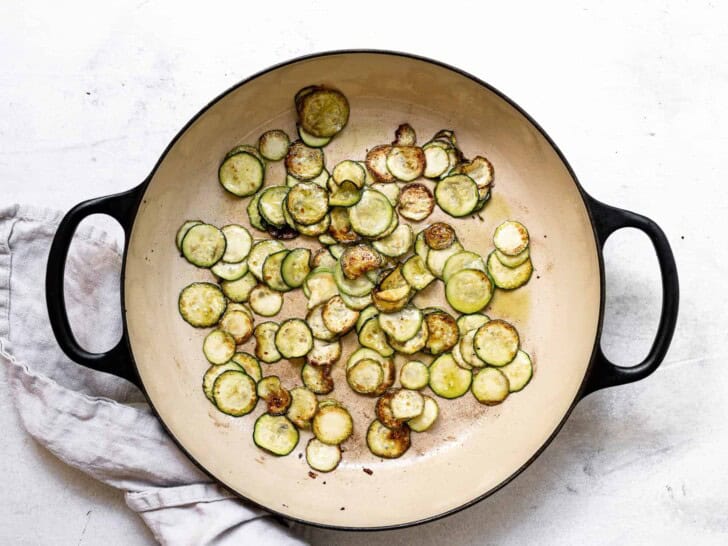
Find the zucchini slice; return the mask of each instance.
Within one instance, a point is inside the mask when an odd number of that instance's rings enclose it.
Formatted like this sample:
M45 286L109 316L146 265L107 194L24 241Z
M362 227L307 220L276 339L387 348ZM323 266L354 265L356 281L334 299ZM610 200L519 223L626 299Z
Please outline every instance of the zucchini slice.
M261 231L266 231L267 226L260 213L258 206L261 195L260 191L254 195L250 200L246 208L250 224L257 229Z
M495 405L501 403L508 396L510 388L508 378L497 368L488 367L479 371L475 376L473 380L471 389L476 399L481 403L488 405Z
M270 415L282 415L286 413L292 402L292 397L289 391L282 386L280 380L277 376L269 376L260 380L257 385L257 395L267 403L267 410Z
M446 284L452 275L466 269L478 270L486 273L486 265L482 257L476 253L468 251L461 251L448 258L443 269L442 279Z
M265 167L261 160L252 153L244 151L241 151L227 156L221 164L218 170L218 180L225 190L239 197L245 197L253 194L259 190L263 184L265 173Z
M375 285L364 275L354 279L350 279L345 276L342 265L341 260L334 266L333 271L334 279L338 290L352 296L359 297L365 296L371 293Z
M262 156L266 159L272 161L277 161L283 159L287 154L290 143L290 139L286 133L279 129L274 129L266 132L261 135L258 142L258 148Z
M517 353L520 343L519 336L516 328L506 321L499 319L495 319L486 323L477 330L473 340L473 346L478 357L491 366L502 366L507 364L513 360Z
M453 255L463 250L463 248L459 241L455 241L450 247L441 250L429 249L427 257L427 265L432 274L439 278L442 278L444 267L448 259Z
M385 183L375 183L371 185L371 189L378 191L387 197L393 207L397 206L399 202L400 189L397 184Z
M295 222L299 224L308 225L316 224L322 220L329 210L329 205L328 194L326 190L313 182L301 182L288 190L288 195L285 204L289 213Z
M414 129L407 123L399 125L395 132L395 140L393 141L393 145L406 146L414 146L416 143L416 134Z
M386 162L386 166L390 173L397 179L405 182L409 182L423 175L425 167L425 156L423 151L420 147L414 146L398 146L392 146L387 155Z
M403 217L416 222L422 221L430 215L434 209L435 203L435 199L429 188L423 184L419 183L410 183L403 187L399 195L398 206L398 211Z
M425 348L428 352L434 355L438 355L451 349L459 340L459 331L455 319L445 311L436 311L425 314L424 319L427 325L428 331L428 336Z
M327 246L336 244L337 242L330 234L326 233L323 234L318 236L318 240L322 245L326 245ZM324 249L319 249L322 250L326 250ZM348 213L347 216L348 218Z
M262 376L262 371L258 360L250 354L243 352L237 352L230 361L235 363L241 367L254 381L259 382Z
M533 373L533 368L530 356L526 352L519 350L513 360L508 364L499 369L508 379L510 392L517 392L523 389L531 380Z
M338 465L341 460L341 451L338 445L329 445L322 442L315 438L311 438L306 447L306 460L310 467L317 471L326 473L334 470Z
M283 301L283 297L281 293L272 289L267 286L259 284L252 289L249 296L249 304L252 310L258 315L267 317L274 316L279 312L282 307Z
M239 417L250 413L255 407L257 403L256 386L254 380L241 370L226 370L216 377L212 389L212 394L215 405L222 412L228 415Z
M425 348L429 335L427 324L426 320L422 320L420 328L416 335L410 339L402 343L398 342L393 339L389 340L390 344L395 351L409 355L414 354Z
M341 344L338 340L330 341L330 342L317 339L313 339L313 346L306 356L307 363L316 366L330 366L334 364L339 360L342 351Z
M423 396L424 400L424 407L421 414L407 421L408 427L415 432L423 432L429 429L437 419L439 415L439 406L435 400L428 396Z
M340 258L341 269L343 274L346 279L353 280L360 277L365 273L380 268L382 264L382 256L367 245L361 244L352 246L346 248Z
M421 414L424 409L424 398L417 390L410 390L405 388L397 391L393 396L390 402L390 406L394 417L401 420L407 420L416 417Z
M268 287L275 291L284 292L291 289L284 280L282 274L282 265L289 252L288 250L282 250L267 256L264 262L262 270L262 280Z
M213 394L213 386L217 377L226 371L232 370L235 371L244 371L240 365L233 361L231 361L221 365L211 365L205 373L203 377L203 391L206 397L214 404L215 402Z
M452 349L451 354L457 365L464 369L470 370L472 369L472 365L465 361L462 355L460 348L460 343L457 343Z
M256 421L254 426L253 439L255 444L262 449L276 456L284 456L289 454L297 446L299 439L299 435L298 431L291 421L286 417L281 415L275 416L267 414L262 414Z
M244 152L252 155L256 157L261 163L265 168L265 160L256 147L252 145L245 144L241 144L236 146L228 152L226 153L225 158L226 159L236 154Z
M219 278L223 280L232 281L242 278L248 271L248 265L246 261L242 261L237 263L228 263L221 260L211 267L211 272Z
M239 279L232 281L228 281L226 280L221 283L222 292L230 301L239 303L248 301L250 293L257 284L257 280L252 273L249 271Z
M402 309L408 304L412 288L408 285L384 290L375 289L372 293L372 300L376 308L383 313L390 313L398 311Z
M527 229L520 222L509 220L499 225L494 232L493 241L496 248L506 255L511 256L516 256L525 250L529 244L529 235Z
M275 335L275 343L276 347L282 356L288 359L303 357L313 348L313 338L310 327L301 319L294 318L286 320L282 323Z
M403 343L411 339L417 335L420 330L423 319L423 314L420 309L413 307L407 307L394 313L380 313L378 316L378 321L382 329L389 337L395 341Z
M323 320L323 313L324 304L320 303L309 310L306 317L306 321L310 328L314 337L315 338L324 341L331 341L337 337L336 333L327 328Z
M443 222L437 222L427 227L423 232L424 239L428 247L434 250L443 250L452 246L457 240L457 236L455 230L450 224Z
M426 387L429 381L429 369L423 362L415 360L405 362L400 371L400 382L404 388L412 390L418 390Z
M487 190L493 182L494 178L494 170L493 166L489 160L481 156L477 156L469 162L460 163L454 170L454 173L464 174L470 177L476 184L480 190Z
M375 405L375 414L377 419L386 427L392 429L397 429L403 426L403 421L395 418L392 412L391 405L391 401L397 390L390 390L381 395L378 399Z
M290 390L291 402L286 414L290 421L300 429L308 429L311 425L311 421L317 410L318 406L317 398L313 392L304 387L298 386Z
M254 335L256 341L255 352L256 357L260 360L267 363L273 363L279 361L282 357L276 348L275 341L276 334L279 328L278 324L271 322L265 322L255 326Z
M477 329L469 331L461 337L459 345L459 351L462 359L471 367L481 368L486 366L488 364L480 359L475 350L473 343L475 334L477 333Z
M388 357L394 354L394 351L388 342L385 334L381 327L376 315L370 317L361 327L358 332L358 338L360 345L374 350L384 357Z
M203 224L203 222L199 220L188 220L183 223L180 227L176 233L175 239L175 243L177 248L181 253L181 247L182 241L188 230L192 227L196 225Z
M487 274L482 271L473 269L462 269L451 276L445 287L445 293L448 303L457 311L464 313L474 313L479 311L485 307L491 300L493 293L493 286Z
M296 223L295 228L300 234L311 237L316 237L325 234L329 229L331 222L331 218L329 214L326 214L321 221L311 225L307 225Z
M339 405L330 405L325 407L320 407L313 419L312 428L315 437L320 441L329 445L336 445L340 444L349 438L353 431L353 421L348 411L343 407Z
M429 386L434 393L442 398L451 399L457 398L465 394L470 387L472 379L472 373L468 370L461 368L449 353L440 356L432 362L429 369L430 375Z
M408 224L399 224L391 234L383 238L373 241L374 248L383 255L391 257L399 257L405 255L413 248L414 236L411 226Z
M310 268L319 268L317 267L331 268L335 265L337 261L331 253L328 248L320 248L311 254L310 263Z
M368 171L377 182L390 183L395 182L395 178L390 172L387 167L387 158L392 146L388 145L378 145L368 151L366 155L366 166Z
M256 242L253 246L248 256L247 261L250 273L251 273L259 280L263 281L263 268L265 261L269 255L285 250L285 246L278 241L270 239Z
M307 363L302 367L301 376L304 386L316 394L329 394L334 388L334 383L330 374L331 370L331 366L315 366Z
M330 212L331 222L329 228L329 234L339 243L352 243L357 241L360 239L359 235L353 229L350 221L348 209L344 207L332 207Z
M462 217L471 213L478 207L479 195L477 186L473 180L466 175L458 174L447 176L438 183L435 190L435 200L442 210L453 217Z
M512 268L503 265L497 258L494 252L489 255L487 263L487 268L495 286L502 289L511 290L518 288L526 284L530 279L533 269L532 263L529 258L519 266Z
M332 297L338 294L338 289L333 274L330 270L322 268L316 268L305 279L303 286L304 293L308 292L307 297L309 298L308 307L310 309L321 303L328 301Z
M359 202L348 209L350 222L353 230L360 235L367 237L377 237L381 235L389 228L394 212L392 207L387 197L375 190L364 189Z
M232 336L236 344L244 344L252 335L254 326L252 317L243 311L237 310L228 310L223 315L219 324L220 328Z
M359 311L359 310L363 309L372 304L372 298L370 293L364 296L352 296L345 293L341 291L340 295L346 306L353 310Z
M490 320L488 316L480 313L474 313L472 314L465 314L460 316L456 321L461 335L465 335L470 331L478 328Z
M429 251L429 247L426 242L424 231L420 231L415 239L414 251L426 264Z
M346 181L352 182L357 188L361 188L364 186L366 175L365 169L358 162L350 160L344 160L336 165L332 171L332 178L337 185L341 185Z
M372 317L378 315L379 312L374 305L369 305L361 311L355 327L357 333L359 332L367 320Z
M198 267L208 268L216 264L222 257L226 250L226 240L222 231L216 227L208 224L198 224L189 228L182 241L182 253L187 261Z
M358 361L352 366L346 370L346 375L347 381L352 390L361 394L374 394L380 387L384 380L384 371L379 361L373 359L365 358Z
M285 163L287 172L300 180L310 180L316 178L324 169L324 155L322 150L318 148L312 148L308 146L301 141L296 141L290 145L288 152L285 159Z
M449 155L446 148L432 144L428 144L423 147L423 152L425 156L425 163L426 165L423 174L426 178L437 179L449 169L450 165Z
M522 252L514 256L509 256L496 249L494 253L502 265L511 268L515 268L521 265L530 258L530 247L526 247Z
M384 357L374 350L369 348L360 347L350 355L347 361L346 369L348 369L355 365L359 361L365 359L370 359L378 361L385 368L385 362L391 362L391 359Z
M282 185L266 187L261 193L258 203L258 209L263 219L269 224L276 227L282 227L286 225L286 221L283 209L286 198L289 191L288 187Z
M311 259L311 253L309 249L303 248L297 248L288 253L281 264L280 270L282 278L286 285L291 288L297 288L301 286L310 271L309 263Z
M322 148L328 144L331 141L332 137L317 137L309 133L298 124L297 131L300 139L303 143L312 148Z
M360 190L358 188L353 182L346 180L340 185L339 185L329 198L329 203L331 206L348 207L354 205L360 200L361 196Z
M372 453L376 456L389 459L401 457L410 447L410 432L408 427L400 427L396 429L391 429L384 426L380 421L376 420L371 423L368 429L366 439L367 445Z
M419 255L415 254L408 259L404 264L402 268L402 276L406 279L407 283L411 285L414 290L421 290L428 286L435 278L428 269L424 261Z
M209 327L215 325L223 314L226 307L225 297L222 291L217 285L206 282L195 282L185 287L180 293L178 301L178 308L181 316L186 322L195 327Z
M329 299L324 306L322 312L323 322L327 329L339 335L344 335L354 327L359 316L359 312L351 309L347 306L338 294Z
M300 96L296 101L296 108L302 128L307 132L318 137L332 137L341 131L349 120L349 105L345 96L338 90L318 85L314 89Z

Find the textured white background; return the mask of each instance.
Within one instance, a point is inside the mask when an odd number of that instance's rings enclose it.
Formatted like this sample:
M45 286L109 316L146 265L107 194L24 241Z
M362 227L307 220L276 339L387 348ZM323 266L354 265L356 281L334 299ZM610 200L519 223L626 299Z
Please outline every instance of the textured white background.
M294 56L336 48L371 47L407 51L439 59L469 71L507 93L543 125L565 153L588 192L601 200L651 216L666 230L675 251L682 282L681 314L671 352L657 373L643 382L594 394L579 404L557 440L514 483L479 505L439 522L412 529L375 535L312 530L309 538L317 543L364 544L376 539L395 544L530 544L725 544L728 540L728 396L728 372L722 347L728 324L723 292L728 266L724 233L728 203L724 158L728 144L728 5L720 2L486 2L444 2L436 9L398 7L396 2L319 2L206 2L191 10L180 2L4 2L0 3L0 205L18 201L66 209L83 199L127 189L145 177L168 142L192 115L218 93L250 74ZM150 544L153 540L140 521L126 509L120 494L59 463L22 432L0 374L0 474L4 479L0 503L0 544ZM608 306L604 342L606 353L621 363L634 363L646 353L656 327L660 297L656 261L645 236L626 231L611 238L606 249Z

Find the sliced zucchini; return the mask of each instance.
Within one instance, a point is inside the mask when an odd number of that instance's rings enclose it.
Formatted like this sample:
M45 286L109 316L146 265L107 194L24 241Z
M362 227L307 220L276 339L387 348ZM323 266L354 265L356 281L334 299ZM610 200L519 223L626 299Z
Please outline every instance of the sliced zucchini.
M375 414L377 419L386 427L392 429L398 429L404 424L403 421L395 418L392 412L391 405L391 400L398 390L389 390L379 397L375 405Z
M303 248L297 248L288 253L281 264L280 270L282 278L286 285L291 288L297 288L301 286L310 271L309 263L311 259L311 253L309 249Z
M386 145L380 145L373 148L367 152L365 163L368 171L377 182L390 183L395 182L395 178L390 172L387 167L387 158L392 146Z
M509 382L509 392L517 392L523 389L531 380L533 373L533 368L530 356L525 352L519 349L513 361L499 369L505 375Z
M182 317L186 322L195 327L209 327L215 325L223 314L225 310L226 306L225 296L219 287L215 284L204 282L195 282L185 287L180 293L178 301L178 308Z
M282 356L288 359L303 357L313 348L313 336L309 327L303 319L293 318L282 322L275 336L275 343L276 347Z
M223 280L232 281L242 278L248 271L248 265L246 261L242 261L237 263L228 263L221 260L211 267L211 272L219 278Z
M350 387L356 392L362 394L373 394L379 389L384 380L384 371L379 361L372 359L365 358L357 362L351 367L346 370L347 381Z
M479 189L487 191L493 182L494 178L494 171L493 166L489 160L481 156L476 156L473 160L459 164L454 170L454 172L467 175L475 182Z
M392 146L387 155L386 166L390 173L397 179L405 182L409 182L423 175L425 167L425 156L423 151L420 147L414 146L398 146Z
M426 178L437 179L449 169L450 165L449 155L446 148L432 144L428 144L423 147L423 151L425 156L425 161L426 165L423 174Z
M307 297L309 298L308 307L310 309L321 303L328 301L332 297L338 294L338 289L333 274L330 270L322 268L316 268L306 278L303 285L304 293L308 292Z
M445 293L448 303L456 310L463 313L474 313L479 311L485 307L491 300L493 293L493 286L487 274L482 271L473 269L462 269L451 276L445 287Z
M352 353L347 360L346 369L349 369L359 361L365 359L370 359L378 361L384 368L386 362L391 362L391 359L384 357L374 350L373 349L361 347Z
M312 90L300 96L296 101L296 107L302 129L317 137L332 137L341 131L347 123L349 116L349 105L345 96L338 90L322 86L317 86Z
M310 268L316 268L320 267L331 268L336 264L337 260L331 253L328 248L320 248L311 254L310 263ZM331 243L332 245L335 243Z
M379 323L376 316L371 316L361 327L358 332L358 338L360 345L374 350L384 357L389 357L395 352L388 342L386 336Z
M461 251L448 258L443 269L442 278L445 283L447 283L450 277L454 274L463 270L468 269L476 270L486 272L486 266L482 257L476 253L468 251Z
M283 297L281 293L270 288L264 285L259 284L251 290L249 297L249 304L252 310L258 315L268 317L276 315L282 307L283 301Z
M282 387L280 380L277 376L269 376L260 380L257 385L257 395L267 403L267 410L270 415L282 415L286 413L292 402L292 397L289 391Z
M346 181L350 181L358 188L362 188L365 182L366 174L365 170L358 162L350 160L344 160L336 165L332 171L332 177L335 183L340 186Z
M262 371L258 360L250 354L243 352L237 352L230 361L235 363L241 367L254 381L258 382L262 376Z
M426 387L429 381L429 369L422 361L413 360L405 363L400 370L400 382L405 389L418 390Z
M442 210L453 217L462 217L471 213L478 207L479 195L477 186L473 180L466 175L458 174L447 176L438 183L435 190L435 200Z
M310 180L316 178L324 169L324 155L322 150L318 148L312 148L308 146L301 141L296 141L290 145L285 161L286 168L287 172L300 180Z
M366 439L367 445L372 453L376 456L389 459L401 457L410 447L410 433L408 427L400 427L396 429L391 429L385 426L380 421L376 420L371 423L368 429Z
M375 183L371 185L371 188L381 193L387 197L393 207L397 206L399 202L400 189L397 184L387 183Z
M334 266L333 271L334 279L339 291L346 293L352 296L359 297L365 296L370 293L374 287L373 283L364 275L351 279L347 278L343 271L342 260Z
M328 194L326 190L313 182L301 182L288 190L288 195L285 203L288 211L295 222L299 224L310 225L320 222L328 212L329 208Z
M255 407L257 403L256 386L254 380L241 370L226 370L217 376L212 387L212 394L215 405L221 412L235 417L239 417L250 413Z
M414 146L416 143L416 135L415 131L412 126L407 123L398 126L395 132L395 139L392 144L402 146Z
M530 258L530 247L526 247L522 252L514 256L509 256L496 249L494 253L502 265L511 268L515 268L521 265Z
M262 156L267 160L276 161L283 159L286 155L290 144L290 140L287 134L283 130L275 129L266 132L261 135L258 142L258 148Z
M429 369L430 375L429 386L434 393L439 396L448 399L453 399L462 396L470 387L472 379L472 373L468 370L459 367L451 354L447 353L440 356L432 362Z
M281 250L267 256L264 262L262 272L263 282L270 288L275 291L284 292L290 290L289 286L284 280L282 274L282 263L289 254L289 250Z
M332 207L330 214L331 222L329 228L329 234L334 238L335 242L342 243L352 243L357 241L360 239L359 235L353 229L350 221L348 209L344 207Z
M421 414L407 421L408 427L415 432L423 432L429 429L437 419L439 415L439 407L436 401L432 398L428 396L423 396L424 400L424 407Z
M203 224L203 222L199 220L188 220L183 223L178 230L175 237L175 242L177 249L181 251L182 241L188 230L193 226Z
M477 330L473 340L473 345L476 353L480 359L492 366L502 366L507 364L513 360L516 355L519 348L520 342L517 330L509 323L500 319L495 319L486 323Z
M242 151L227 156L221 164L218 171L218 180L225 190L239 197L245 197L254 194L263 184L265 173L265 169L264 165L260 159L250 152Z
M407 307L394 313L380 313L378 316L378 321L382 329L392 340L403 343L411 339L417 335L421 328L423 317L421 310L415 307Z
M460 343L457 343L452 349L451 354L457 365L463 368L468 370L472 369L472 365L465 361L461 353L460 347Z
M187 261L198 267L210 267L214 265L221 259L225 252L226 248L226 240L222 231L216 227L208 224L198 224L189 228L182 241L182 253Z
M319 236L318 237L319 242L324 245L333 245L337 243L336 239L334 239L330 234L326 233ZM347 219L348 217L348 212L347 214ZM322 250L326 250L324 249L319 249Z
M346 306L353 310L359 310L363 309L372 304L372 298L370 293L364 296L352 296L345 293L341 291L340 295Z
M353 421L350 414L344 407L336 405L330 405L319 409L313 418L312 429L315 437L322 442L329 445L336 445L340 444L350 437L353 431Z
M494 252L489 255L487 262L487 268L495 286L502 289L511 290L518 288L526 284L530 279L533 269L532 264L529 258L519 266L512 268L503 265L497 258Z
M510 390L508 378L497 368L488 367L479 371L475 376L473 380L471 389L476 399L481 403L488 405L495 405L501 403L508 395Z
M410 390L405 388L397 391L393 396L390 402L390 406L394 417L401 420L407 420L416 417L421 414L424 409L424 398L417 390Z
M457 240L457 236L455 230L450 224L443 222L436 222L427 227L423 232L424 239L428 247L434 250L443 250L452 246Z
M259 201L261 196L260 192L254 195L250 200L246 208L250 224L257 229L261 231L266 231L266 224L262 217L258 208Z
M457 325L454 318L445 311L435 311L425 314L424 319L427 325L428 331L428 337L425 349L430 353L434 355L438 355L451 349L459 340L459 333Z
M348 209L350 222L353 230L360 235L367 237L377 237L383 234L391 224L394 211L387 197L375 190L366 189L362 191L361 198L358 203Z
M341 355L341 344L338 340L330 341L325 341L318 339L313 339L313 346L306 356L306 359L309 364L317 366L330 366L336 363L339 359Z
M373 241L374 248L383 255L391 257L399 257L408 253L412 248L414 240L414 235L410 224L401 224L389 235L383 238Z
M244 371L240 365L233 361L231 361L221 365L211 365L203 376L203 391L206 396L214 405L213 386L217 377L226 371L232 370L237 371Z
M300 234L311 237L317 237L324 234L329 230L331 222L331 218L329 214L326 214L321 221L311 225L307 225L296 223L295 228Z
M416 222L422 221L430 215L434 209L435 199L429 188L423 184L419 183L410 183L403 187L399 195L398 210L403 217Z
M318 406L318 402L314 393L305 387L298 386L290 390L291 402L286 414L290 421L300 429L308 429L311 425L311 421L317 410Z
M477 354L474 347L474 337L477 332L477 328L468 332L461 337L459 345L460 354L463 360L471 367L481 368L487 365Z
M330 196L329 203L332 206L348 207L357 203L361 197L361 193L357 186L352 182L347 180L340 184Z
M384 290L375 289L372 293L372 300L376 308L383 313L390 313L398 311L402 309L408 304L411 293L411 289L408 285L400 287Z
M255 444L262 449L274 455L281 456L287 455L297 446L299 439L299 435L298 431L291 421L283 415L275 416L267 414L262 414L256 421L254 426L253 439Z
M329 472L334 470L338 465L341 460L341 451L338 445L329 445L322 442L315 438L311 438L306 447L306 458L307 462L312 469L321 472Z
M355 328L358 334L361 329L367 320L372 317L378 315L379 312L374 305L370 305L363 309L360 313L359 319L357 321Z
M322 312L323 322L327 329L339 335L344 335L354 327L359 316L359 312L351 309L347 306L338 294L329 299L324 306Z
M298 125L297 130L299 136L302 141L308 146L312 148L322 148L330 142L332 138L330 137L317 137L305 131L302 126Z
M527 229L520 222L509 220L499 225L494 232L493 241L496 248L506 255L511 256L516 256L525 250L529 244L529 235Z
M271 322L265 322L255 326L254 335L256 341L255 354L258 359L267 363L273 363L279 361L282 357L276 348L275 341L276 334L279 328L278 324Z
M316 394L329 394L334 388L334 383L330 374L331 368L330 366L315 366L307 363L302 367L301 374L303 384L310 390Z
M325 303L320 303L309 310L306 317L306 321L310 328L314 337L323 341L331 341L337 337L336 333L329 330L325 325L323 321L323 314L322 314Z
M253 319L245 312L238 310L227 310L223 315L219 324L220 328L232 336L236 344L244 344L251 336L254 328Z
M342 273L346 279L353 280L360 277L365 273L380 268L382 264L382 256L367 245L361 244L346 248L339 259L341 266Z
M426 263L427 261L427 256L429 252L429 247L426 242L424 231L418 233L415 239L414 252Z
M480 313L474 313L472 314L465 314L460 316L456 321L461 335L465 335L470 331L478 328L490 320L488 316Z
M402 268L402 275L411 286L416 290L421 290L428 286L435 278L428 269L424 261L419 255L415 254L408 259L404 264Z
M390 339L390 344L397 352L409 355L414 354L425 348L429 335L427 324L426 320L422 320L420 328L416 335L412 338L402 343L398 342L394 339Z
M225 158L226 159L236 154L244 152L251 154L257 158L265 168L266 165L265 160L256 147L256 146L245 144L241 144L236 146L228 152L226 153Z
M450 247L440 250L430 249L427 256L427 265L433 275L439 278L442 278L444 267L448 259L453 255L463 250L463 248L459 241L455 241Z
M288 187L282 185L266 187L261 193L258 203L258 209L263 219L269 224L276 227L281 227L286 225L286 221L283 210L285 200L289 191Z
M253 246L247 259L249 270L258 280L263 280L263 268L265 261L269 255L285 250L285 246L278 241L270 239L256 242Z
M239 279L232 281L223 281L221 284L222 291L229 300L240 303L248 301L250 293L257 284L258 281L252 273L249 270L244 276Z

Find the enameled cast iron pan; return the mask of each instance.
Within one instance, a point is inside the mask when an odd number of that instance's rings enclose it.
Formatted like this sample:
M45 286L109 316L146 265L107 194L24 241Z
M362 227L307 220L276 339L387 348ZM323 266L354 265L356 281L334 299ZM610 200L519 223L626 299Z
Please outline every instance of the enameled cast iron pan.
M579 400L594 390L635 381L651 374L664 358L674 330L678 307L678 280L674 259L663 231L648 218L598 202L585 193L568 164L546 133L510 99L471 75L433 61L402 54L370 51L341 51L305 57L268 69L223 93L190 121L169 145L147 179L129 192L82 202L63 218L50 251L47 275L48 308L55 335L66 354L80 364L126 378L143 389L162 422L181 448L203 469L237 494L281 515L317 525L355 529L378 529L415 524L446 515L488 496L516 476L546 447ZM210 280L210 272L196 269L180 258L174 244L175 231L185 219L198 218L219 226L234 221L249 227L244 201L224 192L215 178L221 157L237 143L253 143L266 129L281 128L295 135L293 96L303 86L323 83L341 89L351 102L351 116L347 128L325 149L329 168L344 158L362 159L365 148L390 141L393 129L407 121L424 137L444 127L454 129L465 155L485 154L495 166L496 187L481 219L451 219L438 210L426 221L446 220L454 224L466 248L488 255L495 226L509 217L522 221L530 230L534 276L526 286L511 293L498 291L486 313L514 322L536 365L530 386L498 406L484 407L470 395L441 403L441 416L433 430L413 437L413 447L399 460L380 460L369 453L362 438L373 415L374 400L354 394L346 385L341 362L332 373L337 386L333 394L349 407L356 425L339 468L322 479L310 479L305 461L298 458L309 436L305 432L292 455L277 459L252 444L252 417L234 419L215 411L203 394L200 381L207 365L200 346L206 332L190 328L177 313L179 290L194 280ZM637 227L649 236L657 252L663 283L662 310L656 339L645 361L630 369L611 364L599 348L604 301L603 243L614 230L625 227ZM106 213L119 221L127 235L122 275L123 340L103 355L86 352L74 339L64 307L63 278L66 254L75 228L85 216ZM277 373L288 388L300 383L299 371L284 360L263 373ZM303 295L287 294L286 305L276 320L305 315ZM446 306L439 288L432 301ZM266 180L281 180L274 170Z

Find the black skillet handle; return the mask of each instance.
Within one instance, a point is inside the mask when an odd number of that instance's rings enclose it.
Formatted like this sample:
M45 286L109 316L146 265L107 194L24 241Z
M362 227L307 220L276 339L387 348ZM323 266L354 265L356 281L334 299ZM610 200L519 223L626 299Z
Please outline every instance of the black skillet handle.
M46 300L51 325L55 336L64 353L72 360L86 367L118 376L140 386L140 382L134 369L127 342L127 335L125 327L121 339L116 346L104 353L91 353L80 346L73 334L66 310L64 292L64 277L66 260L72 238L80 222L86 217L93 214L106 214L117 220L121 225L128 240L137 204L144 188L143 184L129 191L86 201L77 205L66 214L60 223L50 248L46 272Z
M603 388L629 383L646 377L656 370L663 360L669 347L677 321L679 301L679 287L677 269L673 254L665 234L659 226L647 217L625 210L609 206L588 196L588 204L591 211L599 243L602 248L609 235L621 228L632 227L643 231L650 239L656 251L662 279L662 305L657 334L649 353L641 363L632 367L624 367L616 365L609 361L601 349L601 345L597 345L594 363L583 392L582 396Z

